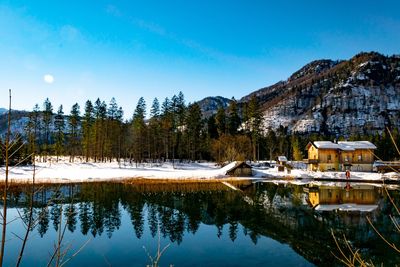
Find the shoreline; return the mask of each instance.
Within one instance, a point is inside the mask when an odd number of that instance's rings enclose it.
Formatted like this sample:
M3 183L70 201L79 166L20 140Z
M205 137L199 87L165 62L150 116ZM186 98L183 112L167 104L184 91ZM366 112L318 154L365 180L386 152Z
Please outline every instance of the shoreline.
M98 184L102 183L134 185L178 185L201 184L217 184L230 183L234 185L249 184L259 182L273 182L277 181L286 182L306 182L304 183L321 182L354 183L399 185L400 184L400 180L384 179L375 180L359 179L341 179L326 177L327 178L319 177L321 178L310 177L306 178L302 177L284 177L269 177L267 178L263 177L219 177L197 178L190 177L182 178L157 178L135 177L98 178L86 179L68 179L64 178L60 179L55 178L49 179L41 179L35 180L34 186L68 185L73 184L81 185L82 184ZM8 187L23 186L33 185L32 179L28 180L16 179L10 179L8 182ZM5 182L1 179L0 183L0 187L4 186Z
M58 185L81 184L96 184L103 183L128 184L126 185L135 184L159 184L157 185L164 184L174 185L179 184L215 184L222 183L226 182L236 184L247 183L255 181L267 180L255 177L227 177L219 178L221 177L211 178L157 178L135 177L134 178L128 177L124 178L106 178L108 179L98 178L81 180L59 179L56 178L35 180L34 186L39 186L46 185ZM9 179L8 184L9 187L18 186L29 185L33 185L32 179L28 180L14 179ZM0 180L0 187L5 185L4 180Z
M142 164L137 166L112 162L103 163L83 162L72 163L65 161L56 163L39 163L36 165L35 180L35 184L71 184L94 183L155 183L159 184L196 183L210 183L233 182L246 180L253 181L268 181L272 180L291 181L316 181L337 182L391 184L400 184L399 173L391 173L383 174L372 172L352 172L350 180L345 177L343 172L314 172L303 169L293 169L290 173L286 172L280 172L276 167L262 169L255 167L253 169L253 176L249 177L234 177L227 175L227 171L235 165L235 161L221 168L212 162L195 162L172 164L167 162L162 164ZM33 176L33 166L20 166L16 167L11 167L9 173L9 185L17 184L24 185L32 184ZM2 166L0 169L0 185L4 185L5 175L5 170Z

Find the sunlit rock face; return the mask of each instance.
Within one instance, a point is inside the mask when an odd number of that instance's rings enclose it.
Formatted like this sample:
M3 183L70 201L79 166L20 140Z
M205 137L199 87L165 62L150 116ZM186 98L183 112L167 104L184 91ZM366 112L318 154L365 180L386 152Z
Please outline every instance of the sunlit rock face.
M399 117L400 113L400 56L394 56L387 57L376 53L361 53L347 61L318 60L310 63L295 73L287 80L259 90L241 99L241 102L247 102L254 94L262 105L265 129L276 129L282 126L287 127L289 132L309 133L316 132L347 135L356 134L370 134L383 131L387 127L400 127Z

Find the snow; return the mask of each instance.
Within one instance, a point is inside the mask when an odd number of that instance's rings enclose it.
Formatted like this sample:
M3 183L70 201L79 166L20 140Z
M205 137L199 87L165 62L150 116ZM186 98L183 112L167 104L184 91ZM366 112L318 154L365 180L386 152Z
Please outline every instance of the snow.
M337 143L341 146L348 147L350 147L354 149L377 149L377 147L375 145L368 141L340 141Z
M266 169L260 169L254 168L253 171L256 177L274 179L278 178L293 179L324 179L329 180L342 179L346 179L345 172L335 171L328 171L324 172L316 171L312 171L301 169L294 169L289 172L287 170L283 172L279 172L277 167ZM359 172L351 171L351 177L349 181L354 180L376 181L378 182L385 178L395 177L394 174L388 175L387 174L383 175L379 173L373 172Z
M67 159L57 162L53 161L42 162L36 163L36 168L35 183L73 183L86 182L119 181L142 178L145 179L177 179L181 180L216 179L231 178L225 173L235 166L237 162L233 162L221 168L210 162L202 163L177 163L173 166L171 162L161 163L153 163L141 164L136 167L135 163L130 164L127 162L119 164L117 162L97 163L91 162L87 163L83 162L70 163ZM271 168L259 167L261 168L253 167L253 178L248 177L244 178L235 177L235 179L259 179L271 181L279 180L304 182L308 183L313 182L317 183L330 181L331 182L343 182L346 178L344 172L334 171L323 172L306 170L302 164L296 164L296 162L288 162L296 168L289 171L285 168L285 171L279 172L276 166ZM383 179L394 180L399 180L399 173L392 173L382 174L374 172L351 172L350 182L355 181L362 181L373 183L380 183ZM19 183L32 183L33 166L19 166L17 167L10 167L9 176L9 181ZM0 170L0 182L5 180L5 169L3 166Z
M54 162L48 161L45 163L37 163L36 168L35 183L69 183L84 182L107 181L118 181L136 178L161 179L198 179L227 178L226 171L235 166L236 162L233 162L221 168L215 166L215 163L191 163L183 164L175 163L174 167L171 163L139 165L136 169L135 164L123 163L119 166L118 162L96 163L89 162L89 163L82 162L70 163L68 161ZM22 167L10 167L9 176L9 182L29 183L32 182L33 166L24 166ZM5 180L5 169L3 166L0 170L0 181Z
M334 143L330 141L315 141L314 143L315 147L319 148L320 149L337 149L349 151L357 149L376 149L375 145L368 141L339 141L338 143Z
M359 73L356 78L359 80L365 80L368 78L364 75L366 74L360 73Z
M339 148L338 144L334 143L330 141L315 141L314 144L316 148L323 149L339 149Z
M343 211L354 211L367 212L371 212L378 208L378 205L363 205L351 203L346 203L344 204L321 204L316 206L314 210L323 211L332 211L336 210Z

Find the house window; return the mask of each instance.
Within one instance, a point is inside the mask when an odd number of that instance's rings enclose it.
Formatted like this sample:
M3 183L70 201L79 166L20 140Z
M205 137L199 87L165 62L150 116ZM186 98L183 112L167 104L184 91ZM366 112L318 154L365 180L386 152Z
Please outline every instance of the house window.
M349 160L349 156L346 155L345 158L345 162L348 162Z
M362 159L362 154L361 154L359 155L358 156L358 161L360 161L361 163Z
M329 153L327 160L328 158L328 161L331 161L331 155Z

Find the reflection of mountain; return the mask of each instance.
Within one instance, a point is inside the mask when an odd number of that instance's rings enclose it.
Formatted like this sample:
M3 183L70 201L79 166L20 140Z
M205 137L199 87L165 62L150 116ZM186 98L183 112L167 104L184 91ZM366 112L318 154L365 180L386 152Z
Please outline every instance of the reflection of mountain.
M357 248L361 248L364 253L373 255L373 262L383 262L390 265L400 258L394 255L383 256L387 251L386 246L382 244L365 221L365 213L336 213L330 212L316 213L307 203L307 195L301 186L277 185L273 184L235 185L244 191L234 191L220 184L202 185L194 184L181 187L177 186L110 184L83 184L59 187L47 187L37 194L35 200L35 213L39 221L37 231L43 237L51 226L57 229L62 211L67 220L67 228L71 233L79 229L85 235L99 236L105 233L109 238L120 227L122 214L126 212L129 216L136 236L141 239L147 224L153 237L157 235L157 226L160 225L161 235L167 237L173 242L181 243L186 233L196 233L201 224L214 225L218 228L218 236L222 235L223 228L227 227L230 239L234 241L237 237L239 225L243 226L245 233L256 244L260 236L266 236L289 245L298 253L311 262L318 265L331 265L334 259L330 251L336 251L330 232L331 228L337 233L345 233ZM393 208L390 202L383 199L377 190L373 188L364 192L371 192L379 205L379 209L371 215L377 223L377 227L387 236L392 235L394 228L385 215L391 213ZM24 206L25 202L24 192L30 188L14 188L11 199L11 206ZM50 203L49 208L46 208L46 203ZM325 194L322 187L321 195ZM396 201L400 201L397 196Z

